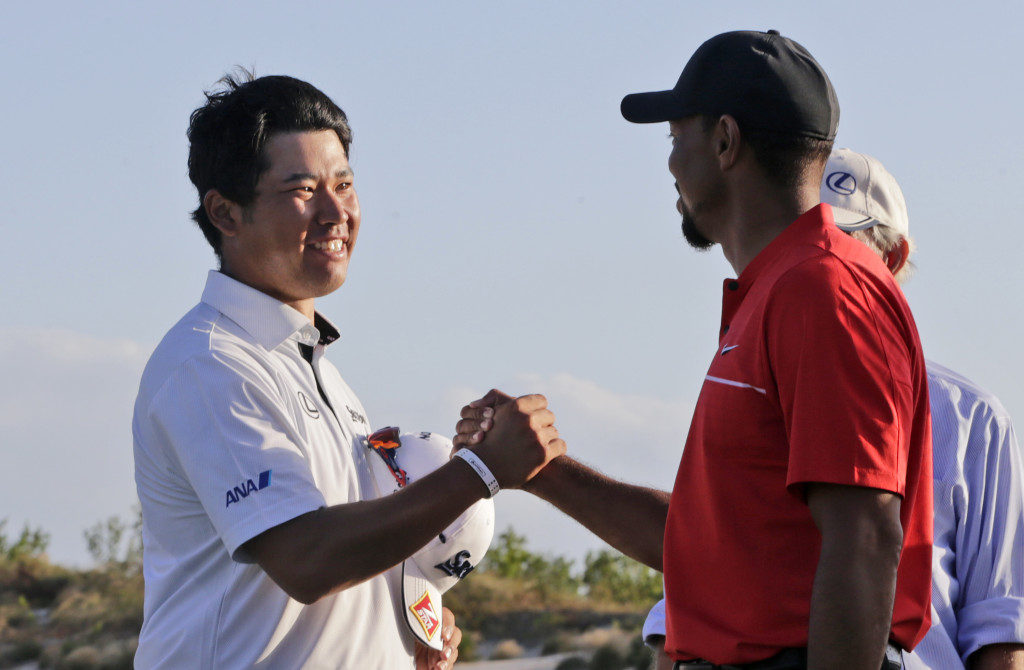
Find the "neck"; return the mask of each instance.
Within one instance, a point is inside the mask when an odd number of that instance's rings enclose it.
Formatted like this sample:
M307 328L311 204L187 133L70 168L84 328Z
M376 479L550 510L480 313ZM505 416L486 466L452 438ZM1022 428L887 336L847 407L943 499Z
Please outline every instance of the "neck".
M315 313L314 300L311 298L297 301L282 301L286 304L303 314L308 320L310 324L315 325Z
M797 218L820 203L819 187L805 184L791 191L781 192L762 183L762 188L746 188L742 197L735 200L722 226L719 241L727 260L738 277L751 261Z
M226 259L222 259L219 271L224 274L281 302L291 307L302 314L309 320L310 324L314 324L315 308L313 298L293 299L274 290L272 286L266 285L258 281L258 275L236 270L234 266L228 263Z

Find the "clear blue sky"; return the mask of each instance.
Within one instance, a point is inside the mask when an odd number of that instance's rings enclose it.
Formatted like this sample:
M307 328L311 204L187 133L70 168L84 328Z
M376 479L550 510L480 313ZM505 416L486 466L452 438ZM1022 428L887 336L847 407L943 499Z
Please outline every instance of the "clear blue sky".
M554 2L104 3L11 4L0 29L3 141L0 277L0 515L17 529L25 519L52 532L55 559L86 562L82 528L113 514L127 514L134 500L129 418L141 366L165 330L196 302L214 257L187 216L197 200L185 172L187 116L217 79L235 64L306 78L332 96L348 113L355 132L352 157L364 220L347 285L318 305L344 332L330 355L367 406L373 424L451 433L460 404L492 387L548 393L572 453L614 475L669 488L697 390L715 347L722 279L732 273L717 249L698 255L681 242L663 127L628 125L617 112L623 93L670 88L690 54L704 39L725 30L775 28L805 44L831 75L842 107L838 144L877 156L903 184L919 249L917 277L906 287L928 355L997 392L1013 415L1024 416L1024 354L1016 343L1024 323L1024 231L1017 209L1024 177L1020 35L1024 4L995 0L967 3L665 2ZM535 548L579 557L599 541L521 493L508 493L498 500L499 528L513 522Z

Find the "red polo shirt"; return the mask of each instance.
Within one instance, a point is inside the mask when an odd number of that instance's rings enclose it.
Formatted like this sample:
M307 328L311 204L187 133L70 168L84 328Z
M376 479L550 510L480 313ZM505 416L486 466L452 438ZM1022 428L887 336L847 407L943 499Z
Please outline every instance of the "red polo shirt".
M784 648L806 646L812 586L820 550L820 536L803 497L804 483L823 482L876 488L900 494L904 544L898 572L891 638L909 650L923 637L929 626L932 533L931 444L926 372L916 326L901 290L874 251L835 228L830 207L822 204L805 213L770 243L746 268L738 279L725 281L720 341L699 396L672 495L666 528L664 561L667 610L667 651L677 659L703 658L716 663L743 663L764 659Z

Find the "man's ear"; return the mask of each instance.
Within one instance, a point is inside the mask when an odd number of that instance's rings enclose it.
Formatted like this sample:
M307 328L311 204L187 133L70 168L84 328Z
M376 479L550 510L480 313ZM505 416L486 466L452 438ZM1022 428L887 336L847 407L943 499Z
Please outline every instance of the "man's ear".
M243 208L236 203L226 198L215 189L209 189L203 197L203 206L212 224L220 231L223 236L232 237L236 235L243 221Z
M722 115L718 120L713 129L715 149L722 171L726 171L735 165L739 155L741 134L736 120L731 115Z
M902 269L909 259L910 248L909 243L906 238L901 237L895 247L886 254L885 261L892 274L895 275Z

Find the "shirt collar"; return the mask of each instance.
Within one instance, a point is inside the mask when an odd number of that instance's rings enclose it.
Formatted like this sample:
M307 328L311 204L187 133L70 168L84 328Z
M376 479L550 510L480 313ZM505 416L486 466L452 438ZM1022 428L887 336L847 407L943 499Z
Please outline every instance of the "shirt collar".
M829 230L835 229L832 208L826 203L821 203L801 215L773 239L747 266L736 280L727 280L727 286L729 281L738 281L740 292L745 293L763 271L777 261L795 246L806 244L828 248L827 238Z
M218 310L241 327L263 347L272 350L294 335L299 342L312 346L319 343L326 345L338 339L340 334L336 327L318 312L314 316L314 324L310 324L306 317L297 310L258 290L235 280L220 272L210 270L201 301Z

